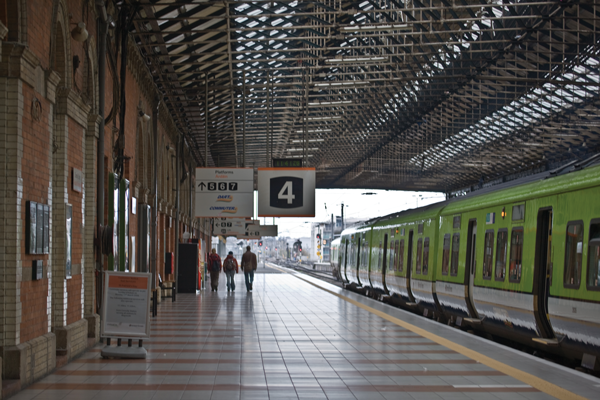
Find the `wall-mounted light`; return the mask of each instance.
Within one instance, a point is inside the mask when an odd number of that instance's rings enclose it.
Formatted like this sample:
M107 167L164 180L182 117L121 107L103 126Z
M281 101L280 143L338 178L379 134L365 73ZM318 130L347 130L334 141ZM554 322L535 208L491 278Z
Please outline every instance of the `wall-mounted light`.
M73 39L79 42L85 42L87 39L89 35L84 22L79 22L75 28L71 31L71 35Z
M506 216L506 214L505 207L503 207L501 212L501 216L503 220Z
M138 115L139 113L139 118L144 122L149 122L151 118L148 114L146 114L141 110L139 110Z

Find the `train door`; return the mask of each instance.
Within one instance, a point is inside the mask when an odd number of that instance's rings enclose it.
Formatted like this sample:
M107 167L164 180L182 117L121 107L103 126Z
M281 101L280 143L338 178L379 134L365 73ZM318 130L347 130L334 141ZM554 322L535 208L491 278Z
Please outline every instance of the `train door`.
M409 230L408 245L407 261L406 270L407 271L406 278L406 283L408 296L411 302L414 302L414 297L412 293L411 286L411 279L413 262L412 257L413 259L413 230Z
M554 338L553 330L548 317L548 301L551 272L552 267L551 262L552 218L552 208L538 209L534 272L534 282L533 287L535 318L540 331L539 333L542 338Z
M349 254L348 253L349 240L347 238L344 242L343 253L343 265L340 265L340 270L341 268L343 272L342 274L342 278L347 282L349 281L347 277L347 272L346 274L347 269L348 261Z
M474 306L473 294L474 288L474 282L476 267L476 248L477 226L476 219L469 220L467 246L467 256L465 274L466 284L468 288L468 298L467 305L471 318L478 318L478 314Z
M356 278L357 282L359 286L362 286L362 281L361 283L359 273L361 258L361 239L360 235L357 235L357 254L355 270Z
M387 256L388 238L388 234L384 235L383 251L383 255L382 272L381 270L382 276L382 283L383 289L387 291L386 281L387 267Z

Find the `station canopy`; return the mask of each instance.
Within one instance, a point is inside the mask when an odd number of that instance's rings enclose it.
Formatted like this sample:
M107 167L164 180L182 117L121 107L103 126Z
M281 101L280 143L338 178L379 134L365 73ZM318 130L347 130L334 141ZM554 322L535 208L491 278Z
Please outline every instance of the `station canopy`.
M301 159L305 166L317 168L317 187L423 190L455 192L549 168L571 160L582 159L598 151L600 127L599 106L600 3L594 1L428 0L341 1L259 1L141 0L133 18L133 36L179 129L200 166L239 167L266 167L272 158Z

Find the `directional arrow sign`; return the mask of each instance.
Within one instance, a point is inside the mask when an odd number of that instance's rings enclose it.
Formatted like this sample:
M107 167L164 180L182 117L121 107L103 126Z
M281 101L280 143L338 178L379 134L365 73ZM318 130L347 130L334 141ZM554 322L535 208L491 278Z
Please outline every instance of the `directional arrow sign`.
M278 225L246 225L246 235L242 238L249 239L258 239L266 236L270 237L274 237L278 235Z
M239 217L252 218L254 209L254 170L251 168L196 168L196 189L195 216L212 218L217 217Z

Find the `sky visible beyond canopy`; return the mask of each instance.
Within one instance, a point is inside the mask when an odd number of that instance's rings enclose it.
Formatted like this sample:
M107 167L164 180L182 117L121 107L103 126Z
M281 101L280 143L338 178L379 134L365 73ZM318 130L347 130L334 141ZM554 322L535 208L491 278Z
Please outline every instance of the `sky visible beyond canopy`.
M310 236L311 223L331 221L331 215L340 216L342 203L344 204L344 220L348 222L348 218L359 218L364 220L430 204L445 200L444 193L426 192L393 191L362 189L317 189L315 196L315 218L259 218L262 225L277 224L279 236L285 236L296 238ZM370 195L364 193L375 193Z

